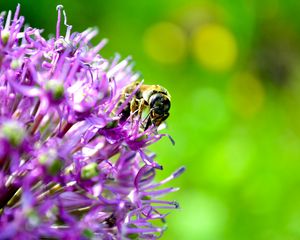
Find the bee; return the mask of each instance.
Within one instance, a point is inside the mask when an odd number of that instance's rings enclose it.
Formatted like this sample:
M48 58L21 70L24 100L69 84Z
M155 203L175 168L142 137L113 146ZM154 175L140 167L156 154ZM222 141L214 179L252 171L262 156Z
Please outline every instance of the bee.
M145 110L149 110L147 116L143 119L143 123L142 127L144 130L148 129L152 125L157 127L166 120L169 116L169 112L171 105L171 97L166 89L159 85L146 85L139 82L134 82L125 87L121 95L121 98L118 106L122 105L130 96L131 98L127 105L123 109L120 114L120 121L123 122L130 116L138 116L139 119L141 119L142 115ZM134 95L131 94L135 91Z

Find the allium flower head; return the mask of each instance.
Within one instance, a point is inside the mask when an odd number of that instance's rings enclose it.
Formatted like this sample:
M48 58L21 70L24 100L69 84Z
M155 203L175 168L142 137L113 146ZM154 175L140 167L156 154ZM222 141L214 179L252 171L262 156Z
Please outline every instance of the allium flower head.
M79 33L71 33L71 27L67 22L62 6L57 6L58 16L55 36L49 39L42 38L40 29L24 26L24 18L19 16L19 5L14 15L10 12L0 14L0 239L155 239L160 237L165 228L163 223L167 213L165 209L179 208L177 202L160 200L158 198L177 189L160 187L178 176L185 170L181 168L169 177L155 184L154 179L157 170L162 170L162 166L154 161L154 156L146 147L166 135L158 134L154 126L141 131L141 122L138 118L130 117L124 121L118 121L124 104L118 105L123 88L138 79L139 75L132 72L132 65L129 58L122 60L117 56L111 61L103 58L99 53L107 41L103 39L98 45L92 46L89 41L97 34L97 30L91 28ZM63 18L67 29L66 33L61 33L60 27Z

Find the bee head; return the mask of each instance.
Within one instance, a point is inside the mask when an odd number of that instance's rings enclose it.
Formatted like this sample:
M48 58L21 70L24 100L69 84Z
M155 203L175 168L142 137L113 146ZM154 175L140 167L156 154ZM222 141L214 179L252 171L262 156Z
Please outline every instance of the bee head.
M152 95L149 100L150 109L152 110L154 115L158 115L160 116L166 114L164 113L168 113L171 105L169 97L166 94L159 92Z

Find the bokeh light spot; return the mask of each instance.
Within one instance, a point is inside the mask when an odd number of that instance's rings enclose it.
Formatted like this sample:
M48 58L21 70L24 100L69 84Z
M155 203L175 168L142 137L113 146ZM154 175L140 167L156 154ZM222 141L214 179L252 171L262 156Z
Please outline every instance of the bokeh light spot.
M174 24L167 22L161 22L152 26L145 32L144 39L144 47L147 54L153 59L160 63L167 64L175 64L181 62L184 58L186 54L186 48L187 42L186 37L184 32L181 28Z
M258 79L250 73L241 73L232 78L229 84L229 89L228 93L230 104L234 112L235 112L242 117L247 118L251 118L261 110L263 106L264 100L264 89L259 79Z
M192 49L196 59L198 60L199 64L210 70L215 71L225 71L231 69L236 60L238 51L235 37L228 29L223 26L215 24L207 24L203 26L200 26L194 31L193 36L193 42Z

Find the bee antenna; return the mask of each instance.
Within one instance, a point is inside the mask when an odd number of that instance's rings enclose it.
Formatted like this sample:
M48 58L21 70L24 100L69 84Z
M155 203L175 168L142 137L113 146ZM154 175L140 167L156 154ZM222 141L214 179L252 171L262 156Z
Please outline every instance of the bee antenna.
M173 145L175 145L175 141L168 133L167 136L168 137L172 144Z

